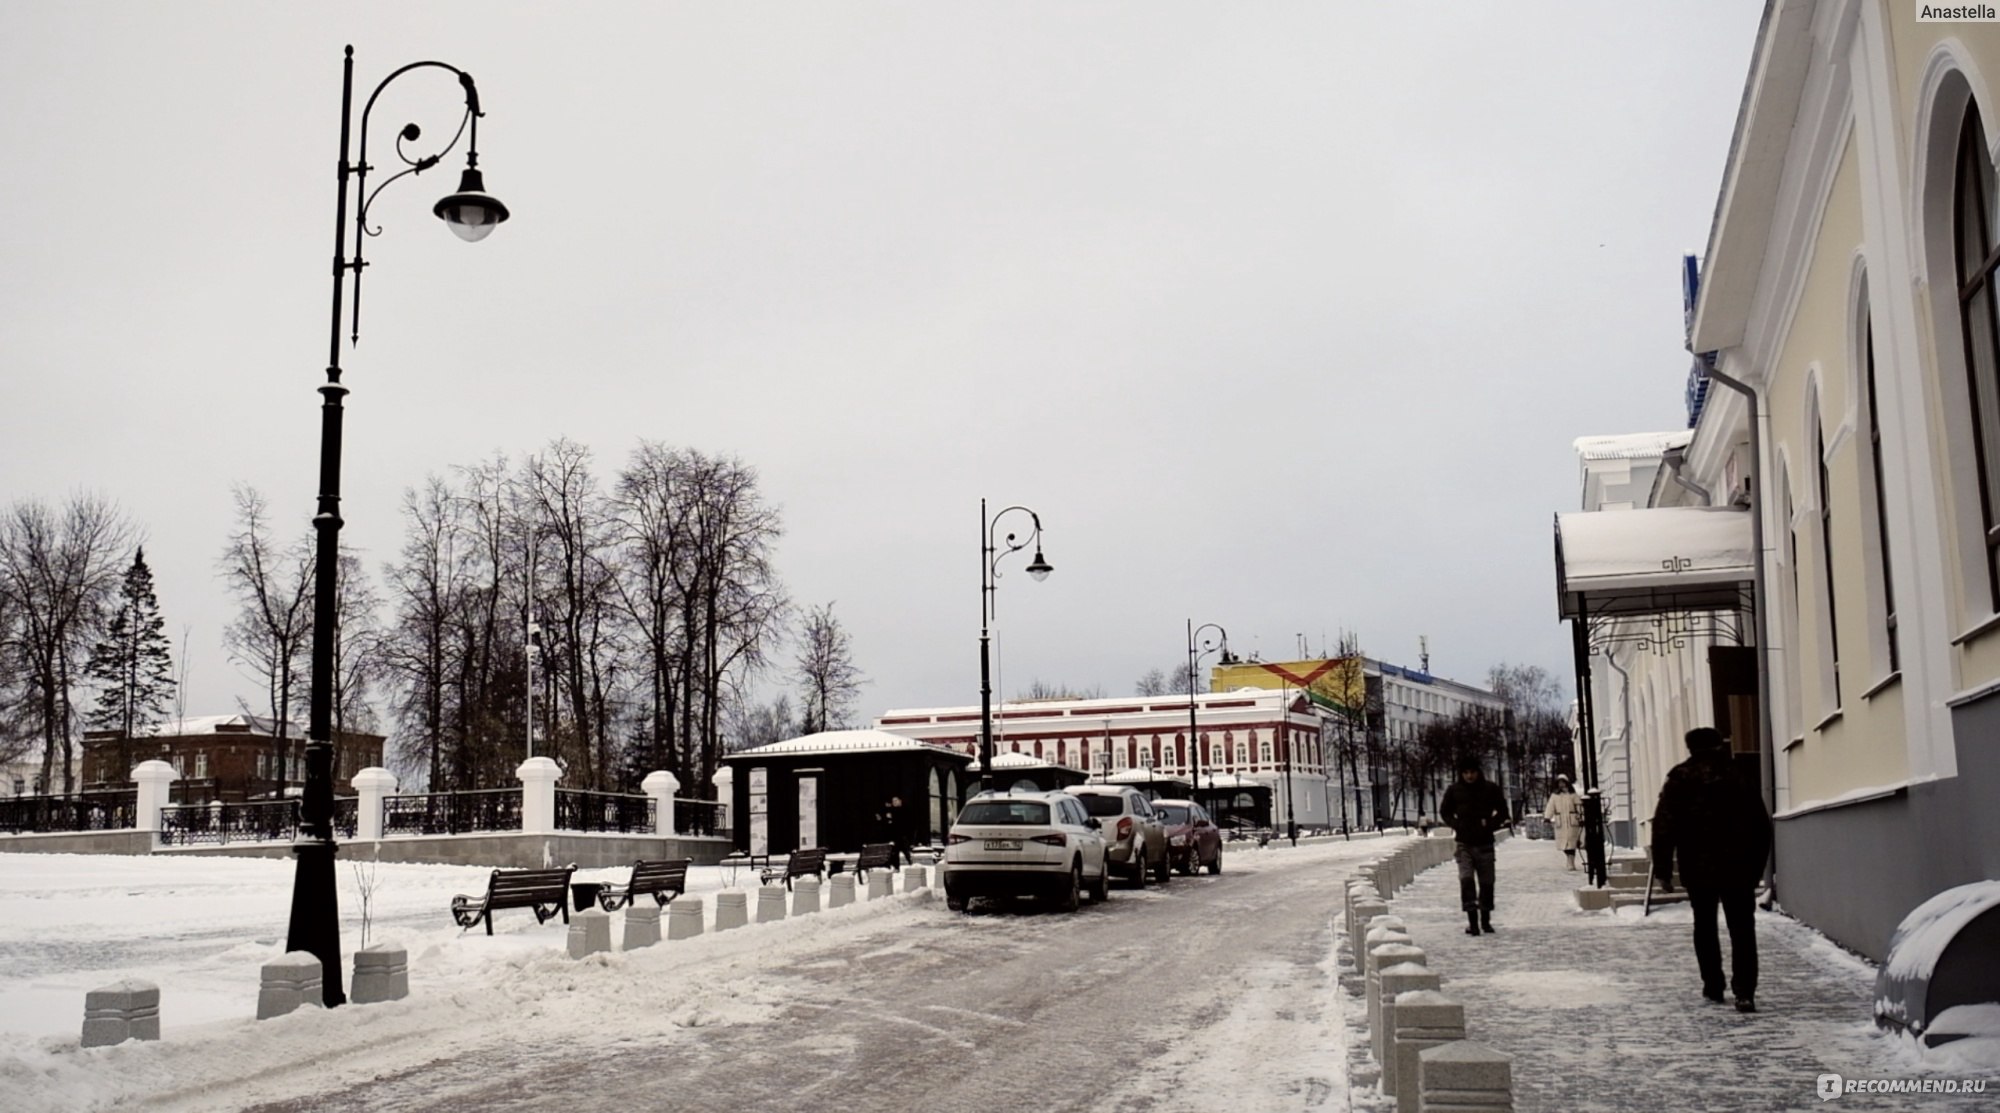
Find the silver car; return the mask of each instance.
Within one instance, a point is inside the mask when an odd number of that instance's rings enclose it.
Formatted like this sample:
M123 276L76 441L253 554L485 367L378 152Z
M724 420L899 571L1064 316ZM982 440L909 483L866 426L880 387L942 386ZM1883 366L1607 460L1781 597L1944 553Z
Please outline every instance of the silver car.
M1111 869L1143 889L1149 871L1156 883L1166 884L1171 876L1170 853L1164 823L1143 794L1129 787L1107 784L1081 784L1067 787L1064 791L1078 798L1090 815L1101 823Z

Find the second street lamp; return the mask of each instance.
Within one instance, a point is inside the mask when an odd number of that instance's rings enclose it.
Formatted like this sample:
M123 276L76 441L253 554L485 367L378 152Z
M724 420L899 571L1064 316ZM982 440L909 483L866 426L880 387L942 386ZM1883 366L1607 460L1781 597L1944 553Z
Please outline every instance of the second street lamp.
M987 518L987 501L981 499L982 531L982 620L980 636L981 670L981 790L990 791L994 785L990 671L990 621L994 612L996 582L1000 575L997 565L1001 558L1034 544L1034 556L1024 569L1037 581L1045 580L1053 568L1044 558L1040 545L1042 528L1036 512L1024 506L1010 506ZM996 545L995 534L1000 519L1015 511L1027 514L1032 521L1032 532L1024 539L1011 532L1006 535L1003 550Z
M1188 647L1189 745L1191 788L1199 802L1201 747L1198 731L1196 700L1197 689L1196 678L1200 659L1219 649L1221 655L1217 663L1225 665L1234 663L1235 659L1228 651L1226 630L1218 624L1207 623L1198 628L1188 619ZM1198 644L1197 637L1211 630L1215 632L1215 638L1202 638ZM1213 771L1211 763L1210 780L1213 789Z
M468 158L458 191L432 208L464 240L477 241L510 216L506 206L487 193L477 165L477 120L483 115L472 75L445 63L425 60L400 67L378 84L365 103L359 141L359 160L349 162L351 113L353 100L353 47L347 46L344 60L329 356L325 383L318 388L323 400L315 547L314 615L310 664L308 741L298 835L293 846L296 866L286 950L310 952L321 960L323 1004L334 1007L344 1002L334 864L332 694L337 618L341 451L344 387L341 383L341 311L350 273L354 289L349 340L358 340L364 237L380 234L366 219L374 199L390 183L435 167L469 132ZM403 147L422 137L418 124L405 124L397 134L395 154L406 166L370 191L366 187L369 119L376 101L386 87L407 72L436 68L454 74L466 102L456 133L436 153L413 158ZM352 259L345 255L350 176L360 197L354 226Z

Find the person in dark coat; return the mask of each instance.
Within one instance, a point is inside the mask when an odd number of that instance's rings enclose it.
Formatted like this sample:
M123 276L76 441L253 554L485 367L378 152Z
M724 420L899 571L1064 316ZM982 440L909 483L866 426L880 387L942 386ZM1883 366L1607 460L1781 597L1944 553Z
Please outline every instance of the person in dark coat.
M913 865L914 861L907 826L904 806L900 796L892 796L883 806L881 815L885 831L885 841L891 842L904 865Z
M1724 983L1716 914L1719 904L1729 931L1731 955L1731 986L1738 1012L1755 1012L1758 964L1754 925L1754 896L1772 846L1771 822L1757 789L1737 773L1725 738L1712 727L1691 729L1684 738L1691 756L1668 772L1652 822L1652 866L1655 880L1670 891L1676 863L1694 915L1693 942L1706 999L1722 1002Z
M1459 872L1462 907L1468 918L1467 935L1494 932L1491 916L1494 906L1495 862L1495 832L1508 821L1506 802L1498 786L1483 779L1478 761L1468 758L1459 763L1459 780L1447 789L1439 805L1439 819L1454 830L1457 842L1455 857Z

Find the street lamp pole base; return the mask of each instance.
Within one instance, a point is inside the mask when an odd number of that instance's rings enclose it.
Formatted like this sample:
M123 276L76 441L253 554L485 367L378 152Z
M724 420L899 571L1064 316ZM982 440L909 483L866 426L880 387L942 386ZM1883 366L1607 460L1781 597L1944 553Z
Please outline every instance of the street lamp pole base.
M324 1006L335 1007L345 1003L338 921L338 902L335 874L336 842L302 837L292 846L297 865L287 938L287 951L309 951L321 960L323 999Z

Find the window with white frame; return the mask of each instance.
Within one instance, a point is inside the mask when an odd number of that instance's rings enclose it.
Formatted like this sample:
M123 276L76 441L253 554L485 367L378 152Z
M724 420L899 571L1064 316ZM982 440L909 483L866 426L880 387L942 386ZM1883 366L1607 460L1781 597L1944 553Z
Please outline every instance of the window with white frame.
M1273 743L1268 739L1259 743L1259 763L1266 765L1273 764Z
M2000 490L1995 490L2000 481L2000 322L1996 322L1995 272L2000 268L2000 242L1996 241L1994 204L1996 200L1995 174L1977 105L1969 103L1961 126L1955 180L1955 235L1960 323L1969 396L1973 454L1976 464L1985 559L1984 575L1989 609L2000 610Z
M1821 611L1816 629L1819 651L1822 712L1829 714L1842 706L1840 646L1838 632L1837 594L1833 567L1832 522L1830 465L1827 460L1819 399L1814 395L1807 414L1811 449L1814 456L1817 511L1815 561L1819 574L1818 604Z
M1864 288L1860 309L1862 317L1862 355L1870 484L1869 497L1865 502L1874 519L1876 550L1873 570L1878 596L1876 612L1888 674L1900 672L1900 659L1897 612L1893 583L1893 561L1889 536L1883 467L1883 443L1879 414L1875 350L1869 301Z

